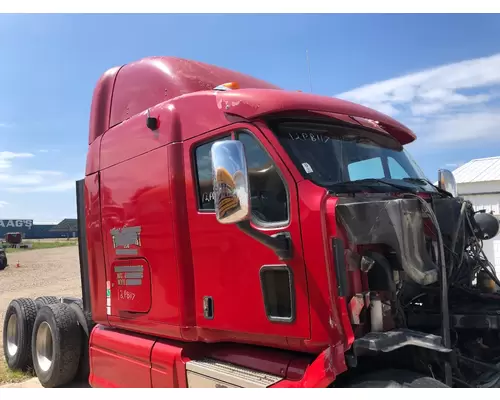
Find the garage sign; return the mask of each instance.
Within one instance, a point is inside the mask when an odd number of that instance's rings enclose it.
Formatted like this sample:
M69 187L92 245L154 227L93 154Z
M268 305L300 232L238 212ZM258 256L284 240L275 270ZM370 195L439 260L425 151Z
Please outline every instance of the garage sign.
M31 229L33 225L33 220L0 220L0 228L11 228L15 229L16 228L20 228Z

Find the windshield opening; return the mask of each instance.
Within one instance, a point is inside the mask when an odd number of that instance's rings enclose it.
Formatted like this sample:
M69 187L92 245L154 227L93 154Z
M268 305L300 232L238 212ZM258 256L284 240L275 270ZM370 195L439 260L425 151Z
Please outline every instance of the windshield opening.
M391 136L361 128L319 123L297 122L282 122L271 126L280 142L298 168L306 178L321 186L329 188L357 181L369 180L367 184L378 186L383 182L379 180L400 184L408 188L417 187L421 190L435 192L434 188L417 165L398 141Z

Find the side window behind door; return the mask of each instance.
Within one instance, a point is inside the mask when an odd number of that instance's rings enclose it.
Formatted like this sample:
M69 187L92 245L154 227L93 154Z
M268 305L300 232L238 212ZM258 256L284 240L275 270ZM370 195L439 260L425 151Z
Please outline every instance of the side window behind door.
M252 216L255 224L262 225L282 225L288 221L288 199L287 190L283 180L277 168L272 159L254 136L249 132L243 130L236 132L236 138L243 143L247 160L251 196Z
M236 133L236 138L243 143L247 160L251 194L252 215L254 223L258 225L282 225L288 222L288 193L285 185L272 159L254 136L246 130L241 130ZM195 149L195 157L197 180L198 210L209 212L214 212L213 186L212 177L210 148L216 140L228 140L231 136L223 136L200 145Z
M218 140L227 140L231 138L230 136L222 136L198 146L195 151L195 159L197 179L198 209L204 211L214 211L213 182L212 177L211 154L211 148L214 142Z

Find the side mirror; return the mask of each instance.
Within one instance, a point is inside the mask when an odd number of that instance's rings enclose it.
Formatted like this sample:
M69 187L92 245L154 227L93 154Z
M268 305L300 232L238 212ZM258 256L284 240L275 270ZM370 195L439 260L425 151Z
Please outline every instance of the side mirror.
M233 224L245 221L249 219L251 215L249 183L245 153L243 145L240 141L234 140L216 141L211 147L212 169L215 211L218 222L225 224Z
M456 181L454 176L451 171L444 169L440 170L438 170L438 187L443 190L447 191L449 193L454 197L458 197L458 191Z

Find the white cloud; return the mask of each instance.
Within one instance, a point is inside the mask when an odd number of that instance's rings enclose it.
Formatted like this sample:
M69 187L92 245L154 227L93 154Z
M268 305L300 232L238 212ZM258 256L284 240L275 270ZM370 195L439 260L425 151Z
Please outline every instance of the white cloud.
M33 154L29 153L16 153L8 151L0 151L0 169L6 169L10 168L13 160L17 158L28 158L33 157Z
M1 201L0 199L0 208L2 208L9 204L9 203L5 201Z
M395 117L416 131L420 143L424 141L448 145L453 142L457 145L464 145L478 139L492 141L500 141L500 105L496 101L500 99L500 53L487 57L474 59L441 66L379 82L362 86L353 90L339 94L336 97L359 103Z
M18 174L16 173L12 174L0 173L0 183L2 186L9 185L34 185L39 184L43 182L43 178L39 176L31 174Z
M63 172L59 171L49 170L29 170L28 172L29 174L47 176L59 176L63 175Z
M7 151L0 151L0 191L4 191L16 193L41 192L60 192L73 189L75 186L75 181L68 178L65 173L61 171L40 169L35 169L21 170L13 165L16 159L23 158L31 158L35 156L30 153L18 153Z
M30 186L24 186L8 187L5 189L9 192L16 193L45 192L61 192L73 189L77 190L76 189L76 180L66 179L67 180L60 181L56 183L50 184L41 184Z
M433 127L435 135L432 139L433 142L451 144L450 142L459 145L464 142L472 140L482 140L484 141L494 139L498 140L500 131L500 108L496 111L493 110L480 112L460 113L438 119L433 122Z

